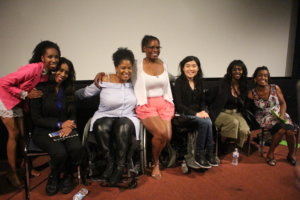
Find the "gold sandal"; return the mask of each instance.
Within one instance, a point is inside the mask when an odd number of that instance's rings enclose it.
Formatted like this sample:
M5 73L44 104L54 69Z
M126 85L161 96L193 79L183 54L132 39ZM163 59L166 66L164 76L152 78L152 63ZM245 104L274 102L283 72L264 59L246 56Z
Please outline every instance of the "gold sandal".
M266 160L267 164L269 164L271 166L275 166L277 162L274 158L275 157L271 158L268 158L267 156Z
M155 173L154 175L153 171L155 167L158 167L159 168L159 162L158 164L154 164L152 167L152 172L151 177L157 180L160 180L162 177L160 170L159 171L159 173Z

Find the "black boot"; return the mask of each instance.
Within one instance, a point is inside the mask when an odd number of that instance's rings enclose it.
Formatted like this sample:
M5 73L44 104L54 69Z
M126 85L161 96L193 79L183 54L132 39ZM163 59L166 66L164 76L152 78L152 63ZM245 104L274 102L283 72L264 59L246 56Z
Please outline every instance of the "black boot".
M196 154L196 160L200 166L200 167L205 168L211 168L211 166L208 162L205 157L205 153L204 152L200 152Z
M46 187L46 194L49 196L55 195L58 191L59 187L59 175L58 173L54 173L52 171L48 178L48 181Z
M114 160L114 158L110 152L107 156L106 160L107 164L106 162L106 167L104 171L101 176L101 179L108 180L109 180L109 179L113 172L115 163Z
M118 182L119 183L120 182L123 172L123 167L119 168L121 167L117 167L114 171L112 175L109 180L109 185L112 186L116 186Z
M74 178L72 174L64 174L63 178L60 185L61 185L60 190L62 193L67 194L71 192L74 188L75 187Z

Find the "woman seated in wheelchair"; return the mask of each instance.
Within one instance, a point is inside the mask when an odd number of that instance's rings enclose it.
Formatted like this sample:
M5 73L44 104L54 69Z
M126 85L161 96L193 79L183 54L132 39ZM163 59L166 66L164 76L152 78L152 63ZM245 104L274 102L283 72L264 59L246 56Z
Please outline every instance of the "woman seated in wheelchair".
M119 182L124 170L127 155L131 147L139 136L139 125L140 123L135 113L135 108L137 101L134 93L133 86L130 80L134 61L134 56L131 50L124 48L120 48L112 55L116 73L102 76L100 83L99 81L100 89L94 83L84 89L83 93L83 97L89 97L99 95L100 97L100 104L91 121L91 129L95 135L96 140L102 151L107 163L101 178L107 181L109 186L114 186Z
M287 161L293 165L297 164L296 163L295 152L295 136L294 127L292 121L290 117L286 112L287 106L283 95L278 85L268 83L270 79L270 74L268 68L264 66L256 68L256 69L253 75L253 80L255 84L255 88L248 92L248 98L253 100L256 107L258 108L255 114L255 118L262 128L269 131L272 135L272 142L268 151L266 159L267 164L274 166L276 165L276 161L274 157L274 150L278 145L284 135L287 141L288 145L289 152L287 156Z
M215 125L220 131L221 136L222 147L225 147L226 142L227 138L231 138L235 140L238 147L242 148L250 133L250 129L248 124L243 116L241 111L246 107L245 102L247 95L247 69L245 64L240 60L234 60L228 65L227 72L224 77L217 86L209 89L206 96L209 107L209 113L212 121ZM227 148L221 149L222 153L226 153Z
M75 79L75 72L72 62L65 58L61 58L57 66L57 71L52 74L48 83L38 85L37 87L43 92L43 97L30 100L31 116L34 125L33 136L33 142L40 148L49 154L51 159L50 164L51 170L46 187L46 191L47 195L53 195L57 193L59 188L62 193L66 194L72 191L74 187L74 179L73 174L76 170L76 166L80 164L81 159L83 155L81 143L76 131L75 114L74 91L73 87ZM63 172L63 178L60 181L60 177Z
M208 113L205 109L206 108L205 103L203 88L203 76L200 62L198 58L193 56L187 56L180 62L179 67L181 72L175 83L175 106L178 113L190 119L194 123L195 123L198 134L196 141L196 156L194 159L194 155L185 155L186 162L189 167L197 169L200 168L211 168L211 166L218 166L218 160L216 156L213 152L214 146L212 130L212 123Z

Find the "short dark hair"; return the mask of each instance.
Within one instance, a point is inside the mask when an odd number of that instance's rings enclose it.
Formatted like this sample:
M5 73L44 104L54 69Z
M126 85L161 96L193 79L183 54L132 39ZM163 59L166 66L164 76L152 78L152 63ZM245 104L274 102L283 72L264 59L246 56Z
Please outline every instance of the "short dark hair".
M134 62L134 59L135 61L134 55L132 51L126 48L117 48L119 49L115 52L114 53L112 57L113 58L114 66L117 67L122 61L123 60L129 60L133 66Z
M141 44L141 48L142 52L144 52L143 47L146 47L149 43L150 41L155 40L156 40L160 43L159 39L157 37L150 35L145 35L142 40Z
M269 69L265 66L260 66L262 67L257 67L254 72L252 76L253 80L255 79L253 78L256 78L258 74L258 72L262 70L266 70L268 73L268 82L270 79L270 74Z
M41 62L41 57L45 54L47 49L52 48L56 49L58 52L60 58L61 54L59 46L56 43L46 40L45 41L41 41L34 49L32 53L33 54L30 60L29 59L29 63L36 63Z

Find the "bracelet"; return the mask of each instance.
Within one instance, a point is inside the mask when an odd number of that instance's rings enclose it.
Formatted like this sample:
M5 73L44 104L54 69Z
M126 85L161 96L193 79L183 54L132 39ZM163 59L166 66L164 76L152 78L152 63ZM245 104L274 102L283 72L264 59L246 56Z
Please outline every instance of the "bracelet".
M57 125L58 128L60 129L62 126L62 122L58 122Z

